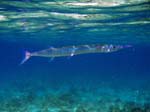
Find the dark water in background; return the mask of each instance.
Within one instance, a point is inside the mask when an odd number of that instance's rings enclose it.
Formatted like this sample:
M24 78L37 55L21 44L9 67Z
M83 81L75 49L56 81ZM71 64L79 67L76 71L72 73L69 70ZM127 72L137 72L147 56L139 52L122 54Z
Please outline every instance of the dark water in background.
M124 100L128 100L132 102L133 97L138 97L135 102L142 102L142 98L147 102L150 98L150 38L150 26L149 18L150 16L149 1L133 3L129 0L127 5L122 4L114 7L88 6L84 7L78 6L67 6L67 3L73 2L68 0L61 1L63 3L56 3L60 1L52 1L54 3L46 4L50 1L41 2L43 1L30 1L18 2L17 0L13 2L7 1L2 1L0 4L0 77L0 99L4 99L0 103L0 112L16 112L20 110L19 112L35 112L35 109L29 107L35 105L38 109L44 102L35 94L43 92L43 94L49 93L49 91L53 91L56 95L55 98L56 102L61 105L57 105L51 100L44 100L49 106L45 106L50 108L49 111L40 111L43 112L62 112L60 111L51 111L52 109L50 102L54 103L57 108L61 108L62 99L59 99L62 94L70 88L71 90L67 94L67 98L62 102L70 108L74 108L78 105L85 107L90 107L96 109L86 112L106 112L103 110L98 110L101 104L112 105L108 104L115 98L117 99L120 94L120 100L118 101L125 103ZM133 47L112 53L100 54L87 54L75 56L70 58L66 57L56 58L52 61L47 58L33 57L23 65L19 65L24 56L24 51L27 50L31 52L45 49L51 46L58 47L70 45L80 45L83 44L108 44L133 45ZM75 100L75 104L70 103L71 107L66 104L66 101L71 100L70 96L74 95L72 88L78 91L78 95L73 97L80 101ZM90 102L95 99L104 96L103 103L99 104L97 102ZM63 13L72 14L80 14L75 17L71 15L62 15ZM28 93L33 93L26 103L26 99ZM98 92L103 90L107 92L105 97L102 91L102 95ZM109 92L108 88L115 90L117 92ZM85 112L83 111L70 111L68 112ZM81 15L87 14L85 18ZM39 106L36 102L41 102ZM118 112L116 109L112 112ZM88 101L89 105L85 106ZM131 112L129 111L124 111L125 112ZM92 94L88 96L91 92ZM44 106L40 108L45 108ZM147 112L143 110L142 112ZM46 94L45 97L47 99Z
M2 41L0 45L1 53L0 58L0 62L1 83L6 83L4 84L10 83L21 82L21 83L25 82L29 80L37 81L47 81L51 84L55 83L60 84L67 82L69 83L73 83L77 82L81 84L89 83L95 86L96 84L101 83L107 83L117 87L134 87L139 89L144 87L149 88L150 74L150 46L148 45L136 45L131 48L125 49L117 52L105 54L88 54L75 56L70 58L66 57L56 58L52 61L48 58L33 57L23 65L19 65L19 64L23 58L24 54L23 54L25 49L32 51L39 50L39 45L38 47L25 45L3 42Z

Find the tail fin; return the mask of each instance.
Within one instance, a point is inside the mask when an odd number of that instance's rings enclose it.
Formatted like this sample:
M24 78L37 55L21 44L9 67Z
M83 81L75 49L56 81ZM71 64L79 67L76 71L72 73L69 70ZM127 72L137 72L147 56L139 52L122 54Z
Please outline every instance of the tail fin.
M27 51L25 51L25 55L23 60L21 61L20 65L24 64L31 56L31 53Z

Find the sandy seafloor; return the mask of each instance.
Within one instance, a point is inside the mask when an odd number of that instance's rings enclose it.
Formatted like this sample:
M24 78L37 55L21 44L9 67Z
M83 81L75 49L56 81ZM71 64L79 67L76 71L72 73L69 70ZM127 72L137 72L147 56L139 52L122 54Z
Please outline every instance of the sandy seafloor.
M145 90L139 91L141 90L127 89L122 89L118 90L110 88L111 87L104 88L104 86L102 87L92 89L86 88L88 89L78 88L72 88L66 89L66 86L62 86L56 90L57 89L47 88L41 88L37 90L31 87L22 89L14 88L2 90L0 91L1 99L1 107L0 105L1 112L149 112L150 110L149 100L149 96L150 92ZM61 90L64 89L66 90Z
M0 104L0 108L1 112L149 112L150 110L149 97L150 91L146 90L141 90L143 91L132 89L116 89L109 87L102 86L91 88L74 88L76 87L67 88L67 86L55 87L57 88L49 87L38 87L38 89L30 86L30 87L21 88L13 87L5 89L0 91L0 97L1 101Z
M150 32L150 4L149 0L69 0L5 0L0 0L0 112L150 112ZM89 45L92 44L99 44L132 45L132 47L112 53L100 54L86 54L77 56L56 58L51 62L49 58L33 57L24 64L20 66L19 64L24 56L25 49L31 52L53 47L59 47L71 45L81 45L83 44Z

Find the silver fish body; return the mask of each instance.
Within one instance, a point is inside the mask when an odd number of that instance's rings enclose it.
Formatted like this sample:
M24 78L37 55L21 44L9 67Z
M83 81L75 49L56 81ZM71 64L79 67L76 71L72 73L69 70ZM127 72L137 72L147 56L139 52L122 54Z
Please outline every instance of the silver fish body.
M53 47L43 50L31 53L27 51L25 54L25 59L20 63L22 64L26 61L32 56L46 57L50 57L52 58L57 57L72 56L81 54L96 53L109 53L114 52L120 50L124 48L130 47L130 45L124 45L126 46L120 45L111 45L113 44L107 45L107 44L105 45L83 45L73 46L69 46L58 48L53 48Z
M72 56L81 54L94 53L105 53L114 52L119 50L123 48L123 46L117 45L113 46L115 45L81 45L79 46L70 46L59 48L51 48L43 50L36 52L31 53L31 56L35 56L48 57L59 57L68 56Z

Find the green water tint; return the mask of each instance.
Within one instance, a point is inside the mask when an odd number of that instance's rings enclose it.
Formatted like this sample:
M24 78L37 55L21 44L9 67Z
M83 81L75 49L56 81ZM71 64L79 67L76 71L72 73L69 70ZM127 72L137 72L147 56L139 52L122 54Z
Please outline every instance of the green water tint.
M0 96L1 100L0 105L0 110L4 112L11 112L9 111L18 112L26 112L24 111L31 112L83 112L149 112L150 110L149 99L148 101L149 95L149 91L140 91L129 89L123 89L117 90L112 88L101 86L89 90L88 87L83 89L77 88L72 87L66 90L66 86L62 86L56 89L41 87L43 88L35 88L35 85L31 84L33 85L26 86L26 88L18 88L18 86L14 86L10 88L8 88L8 91L2 90L0 90ZM7 99L5 95L9 96L9 99L8 97ZM38 86L39 87L40 83Z
M45 1L36 0L34 1L1 1L0 6L1 4L0 13L0 32L2 40L32 43L36 43L46 45L56 43L62 41L62 40L69 43L85 44L92 43L118 43L127 44L131 43L135 44L140 43L148 43L150 42L147 37L150 35L148 30L150 22L149 18L150 16L150 11L149 4L148 0L138 1L140 0L133 0L123 1L119 0L113 1L109 0L105 1L93 0L90 1L86 0L79 0L75 1L67 0Z

